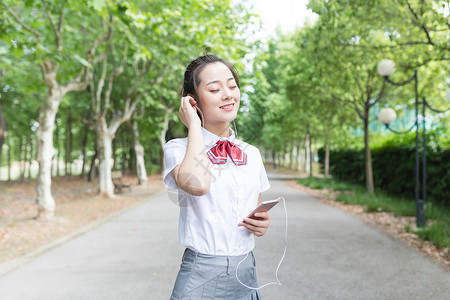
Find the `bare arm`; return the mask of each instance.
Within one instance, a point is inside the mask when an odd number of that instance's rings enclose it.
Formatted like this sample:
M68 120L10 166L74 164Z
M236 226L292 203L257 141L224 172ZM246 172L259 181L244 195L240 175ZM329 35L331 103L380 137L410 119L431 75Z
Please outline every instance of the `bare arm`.
M188 193L195 196L200 196L206 194L209 190L211 178L210 171L210 162L206 154L200 120L192 106L196 101L190 96L182 97L179 112L179 117L188 129L188 143L185 156L181 164L177 165L172 172L176 183L179 188Z

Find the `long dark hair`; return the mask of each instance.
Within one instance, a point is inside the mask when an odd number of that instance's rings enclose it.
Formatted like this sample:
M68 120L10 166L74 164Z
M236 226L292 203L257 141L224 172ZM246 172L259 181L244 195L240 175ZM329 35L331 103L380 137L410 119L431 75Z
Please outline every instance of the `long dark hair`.
M230 63L221 59L214 55L209 54L200 57L190 62L185 71L184 76L183 84L180 92L181 96L185 97L189 94L192 95L195 100L198 101L197 89L200 83L200 79L199 74L201 71L207 64L220 62L226 65L230 70L235 80L239 89L240 86L238 74L234 66Z

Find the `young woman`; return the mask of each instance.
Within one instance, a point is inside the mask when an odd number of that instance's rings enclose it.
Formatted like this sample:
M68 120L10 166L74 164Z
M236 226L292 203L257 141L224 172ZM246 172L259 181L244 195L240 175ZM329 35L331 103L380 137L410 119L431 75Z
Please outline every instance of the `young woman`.
M196 59L189 64L185 72L179 114L180 119L188 129L188 137L169 141L164 147L165 167L163 178L165 186L170 189L178 189L180 209L179 224L179 240L186 248L172 294L171 300L197 299L220 299L235 300L260 299L259 292L244 286L257 287L255 261L252 251L254 247L254 235L263 236L270 225L270 217L267 211L255 214L258 219L246 218L247 214L261 201L261 193L270 187L259 150L252 146L237 139L229 124L236 118L240 102L239 80L233 65L213 55L206 55ZM236 268L239 263L238 273L236 278Z

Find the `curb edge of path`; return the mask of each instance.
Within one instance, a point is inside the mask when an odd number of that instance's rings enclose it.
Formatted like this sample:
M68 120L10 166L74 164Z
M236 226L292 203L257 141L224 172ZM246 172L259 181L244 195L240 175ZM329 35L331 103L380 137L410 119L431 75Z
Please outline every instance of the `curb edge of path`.
M79 236L90 231L111 220L131 210L140 205L153 199L161 194L167 192L164 190L160 191L156 191L152 193L147 197L118 211L112 213L100 219L83 226L72 232L61 237L38 248L29 253L17 258L8 261L0 265L0 277L1 277L14 270L26 264L35 258L54 248L55 248Z

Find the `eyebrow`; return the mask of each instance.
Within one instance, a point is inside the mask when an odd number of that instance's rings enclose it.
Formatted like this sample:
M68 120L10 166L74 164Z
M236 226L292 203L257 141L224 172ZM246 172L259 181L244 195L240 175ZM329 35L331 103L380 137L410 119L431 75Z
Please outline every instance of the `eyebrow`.
M209 82L205 85L207 86L215 83L219 83L221 81L219 80L216 80ZM227 79L227 82L233 80L235 80L235 78L233 77L231 77Z

